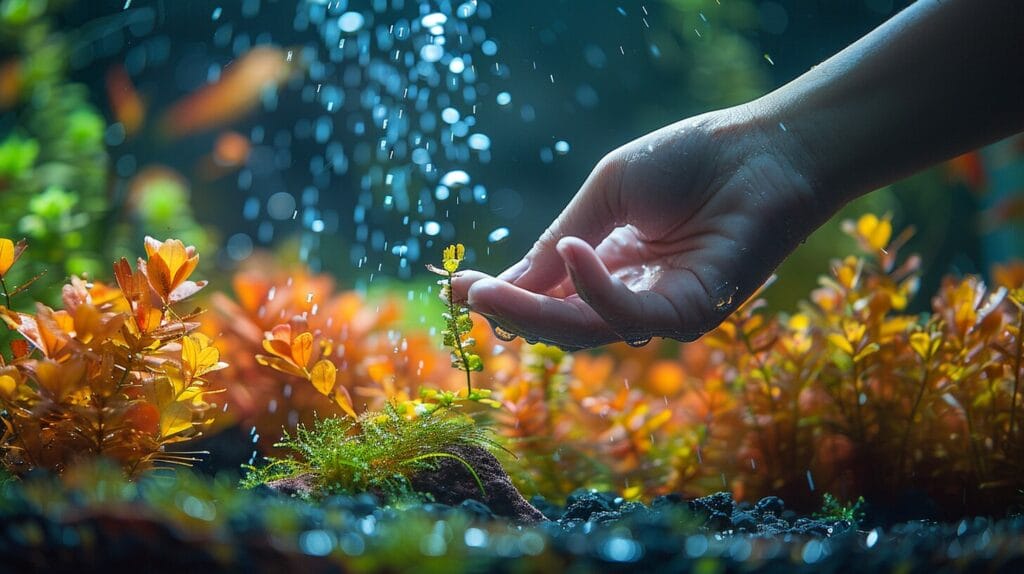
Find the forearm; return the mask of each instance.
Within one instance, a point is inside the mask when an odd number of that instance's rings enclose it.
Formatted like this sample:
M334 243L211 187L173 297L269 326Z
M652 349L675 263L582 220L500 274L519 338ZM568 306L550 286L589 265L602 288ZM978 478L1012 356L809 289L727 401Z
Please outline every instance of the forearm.
M790 83L751 104L763 130L777 130L774 139L786 147L793 162L824 201L839 206L856 197L923 168L1024 129L1024 0L920 0L857 42Z

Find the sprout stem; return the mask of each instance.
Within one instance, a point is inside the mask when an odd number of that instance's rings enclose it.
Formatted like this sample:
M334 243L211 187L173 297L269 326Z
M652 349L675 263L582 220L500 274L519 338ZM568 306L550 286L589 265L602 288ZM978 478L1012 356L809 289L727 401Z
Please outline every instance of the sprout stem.
M11 306L11 299L7 285L4 277L0 274L0 287L2 287L3 294L5 298L5 305L9 310Z
M462 334L458 327L458 320L459 310L454 298L453 283L454 273L448 271L447 284L448 291L449 321L449 328L453 335L453 339L461 362L466 375L467 389L467 397L472 393L471 376L471 368L463 346Z

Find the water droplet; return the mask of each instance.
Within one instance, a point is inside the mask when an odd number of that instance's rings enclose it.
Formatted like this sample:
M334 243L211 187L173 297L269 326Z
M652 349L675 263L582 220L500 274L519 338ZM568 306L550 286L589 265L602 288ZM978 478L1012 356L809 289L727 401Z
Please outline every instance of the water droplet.
M465 170L454 170L445 174L440 180L440 184L451 188L466 185L470 183L470 176Z
M491 144L490 138L487 135L479 133L475 133L470 135L467 141L469 147L475 150L481 151L489 149Z
M421 21L422 27L429 28L436 26L442 26L447 22L448 18L446 14L439 12L435 12L422 16Z
M493 328L495 335L498 339L503 341L508 342L512 341L517 338L516 334L506 330L498 325L494 325Z
M510 234L510 231L508 227L500 227L495 229L489 233L487 238L488 242L493 244L498 243L508 238Z
M338 24L339 28L344 32L349 33L355 32L363 27L365 20L362 14L358 12L350 11L351 12L346 12L339 17Z

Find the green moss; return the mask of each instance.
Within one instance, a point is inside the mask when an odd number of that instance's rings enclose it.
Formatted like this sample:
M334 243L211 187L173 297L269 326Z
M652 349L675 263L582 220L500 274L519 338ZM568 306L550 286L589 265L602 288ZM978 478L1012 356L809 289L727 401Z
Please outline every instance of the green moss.
M844 520L856 525L860 523L864 518L864 512L862 508L865 502L863 497L859 497L854 501L844 504L840 503L832 494L826 493L823 498L822 508L819 512L815 514L816 518L840 520Z
M484 428L468 417L444 411L421 415L411 419L406 418L396 406L390 405L383 410L364 413L357 422L346 418L332 418L317 420L311 429L300 425L294 437L287 434L277 446L291 450L295 456L268 459L262 467L250 467L248 475L241 481L244 487L251 488L271 481L302 476L311 476L319 492L325 495L374 491L394 500L409 495L409 478L420 471L433 468L444 458L459 460L476 476L475 470L463 459L446 451L454 446L496 447Z

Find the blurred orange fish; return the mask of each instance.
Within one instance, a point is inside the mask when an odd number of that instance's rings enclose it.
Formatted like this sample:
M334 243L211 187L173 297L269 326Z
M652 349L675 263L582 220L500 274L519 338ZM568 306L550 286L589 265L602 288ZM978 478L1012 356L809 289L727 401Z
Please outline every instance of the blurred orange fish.
M248 158L251 150L251 143L246 137L234 131L228 130L218 136L211 153L201 158L195 170L202 179L209 180L216 179L234 171L244 165Z
M280 47L258 46L227 67L219 80L198 90L174 104L164 115L161 122L162 131L174 139L227 124L244 116L257 107L265 90L277 87L289 76L292 68L285 53Z
M987 184L987 180L983 163L979 151L972 151L945 162L947 172L954 181L964 183L973 191L980 193L984 191Z
M138 93L129 75L123 66L115 65L108 70L106 81L107 92L114 118L123 125L127 136L131 136L138 132L145 120L146 111L144 102Z

